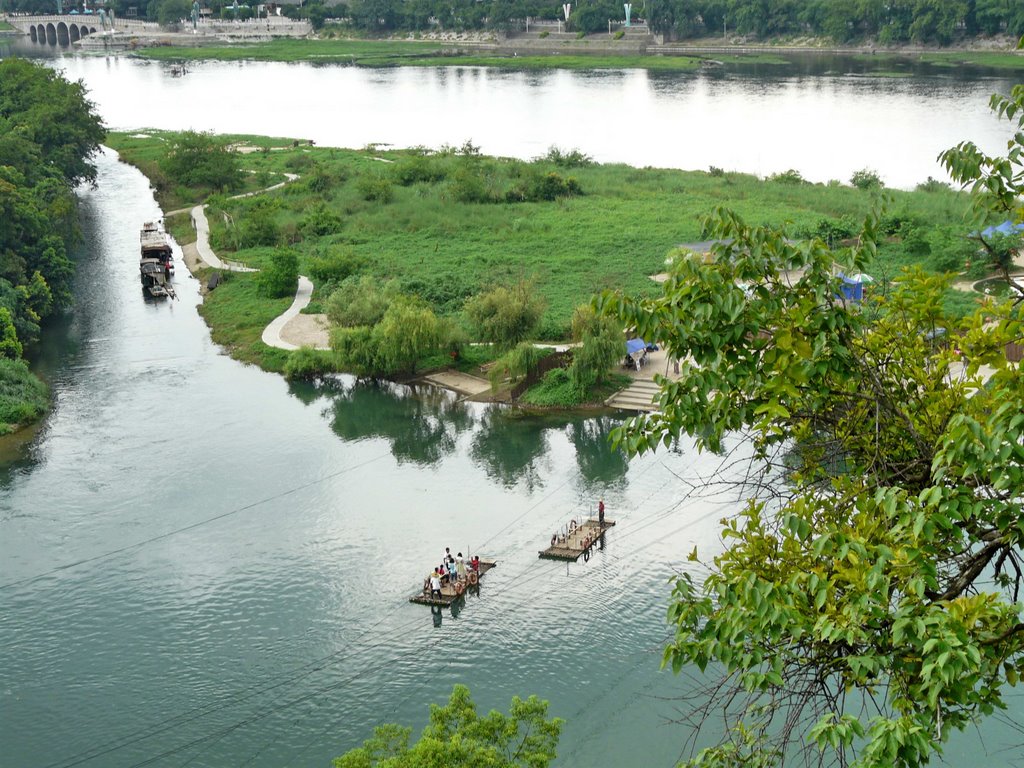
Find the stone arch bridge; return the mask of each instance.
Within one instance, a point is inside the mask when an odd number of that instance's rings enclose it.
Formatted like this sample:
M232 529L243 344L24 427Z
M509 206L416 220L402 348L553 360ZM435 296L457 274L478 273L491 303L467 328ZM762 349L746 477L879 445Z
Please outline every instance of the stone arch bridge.
M7 16L7 22L31 38L33 42L47 43L53 45L68 45L90 35L105 32L101 18L91 14L57 14L33 16ZM158 30L159 25L155 23L115 18L113 23L115 32L124 33Z

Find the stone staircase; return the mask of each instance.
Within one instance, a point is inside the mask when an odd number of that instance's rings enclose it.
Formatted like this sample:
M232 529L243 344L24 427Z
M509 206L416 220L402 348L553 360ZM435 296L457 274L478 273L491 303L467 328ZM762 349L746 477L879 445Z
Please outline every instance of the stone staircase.
M652 380L636 380L630 386L607 399L605 404L611 407L626 410L648 412L658 410L655 402L659 392L659 386Z

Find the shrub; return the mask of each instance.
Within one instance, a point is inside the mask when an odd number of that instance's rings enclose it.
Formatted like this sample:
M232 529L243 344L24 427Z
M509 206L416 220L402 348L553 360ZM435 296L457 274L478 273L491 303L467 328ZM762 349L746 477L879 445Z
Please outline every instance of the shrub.
M32 373L24 361L0 358L0 434L7 434L20 425L36 420L46 412L49 404L49 391L46 385Z
M582 194L582 189L574 177L564 177L554 172L543 174L534 172L529 174L506 194L506 201L511 202L530 202L553 201L560 198Z
M318 237L339 232L343 227L342 218L321 203L312 208L303 218L299 225L299 229L305 237Z
M581 342L581 346L575 349L572 363L569 369L570 379L576 388L581 399L585 398L592 387L606 381L613 366L622 357L623 349L621 327L613 318L601 316L589 305L582 305L575 310L572 321L572 331L574 340Z
M931 253L931 246L922 229L912 225L906 225L900 229L900 235L904 249L906 252L915 256L925 256Z
M327 315L333 325L344 327L374 326L381 320L389 305L400 296L397 281L390 281L384 284L369 276L364 276L358 279L352 278L345 280L327 301Z
M536 159L546 161L565 168L584 167L592 165L594 161L592 157L583 153L578 149L573 149L567 152L563 152L556 146L552 145L544 156Z
M254 211L249 213L243 221L238 236L238 241L241 247L247 248L261 246L275 246L281 241L281 235L279 227L267 211Z
M486 186L475 167L461 166L451 176L448 189L450 195L455 201L463 203L482 203L489 202Z
M315 194L321 195L329 192L336 181L322 166L316 166L309 174L306 180L306 186L309 191Z
M360 177L356 184L357 190L362 198L367 201L384 203L385 204L390 203L394 197L394 192L393 187L390 181L382 176L368 174Z
M446 176L446 170L437 162L426 155L414 155L403 159L396 163L392 171L392 179L401 186L408 186L421 182L432 183L444 180Z
M622 39L625 35L625 31L623 29L619 29L614 33L613 38L613 39L618 40Z
M295 250L284 248L276 251L271 257L269 265L259 272L257 278L258 294L267 297L276 298L290 295L295 292L298 278L298 257Z
M291 154L285 161L285 167L292 171L301 171L307 169L315 163L314 159L310 154L304 153Z
M548 37L550 33L546 30L539 33L539 39L543 39Z
M725 173L723 169L712 165L709 168L709 175L713 177L723 177Z
M540 384L527 390L520 399L524 402L533 405L545 407L572 407L582 404L582 399L578 390L570 378L569 370L563 368L554 368L545 375Z
M535 329L544 311L544 303L531 282L522 281L513 286L499 286L472 298L466 303L465 312L478 333L480 340L492 343L503 349L511 349L527 339Z
M951 188L950 184L933 178L929 176L926 181L917 185L916 190L919 191L932 193L942 191L950 190Z
M492 389L496 389L499 383L505 379L520 380L530 373L546 355L546 351L539 348L527 342L522 342L495 361L488 372L488 376Z
M327 253L310 258L308 264L308 272L317 283L340 283L360 271L365 265L365 260L348 250L332 250Z
M214 138L211 134L191 131L185 131L172 141L167 153L159 162L160 169L165 175L179 184L210 189L235 189L240 185L242 177L238 155L228 150L224 142Z
M334 355L332 351L318 350L311 347L305 346L290 353L285 363L283 371L287 379L292 380L317 378L327 374L335 372L336 368Z
M769 182L773 182L785 184L802 184L806 183L800 172L794 169L789 169L789 170L771 175L768 179Z
M857 171L852 174L850 181L853 186L863 190L880 188L883 186L880 176L874 171L865 168Z

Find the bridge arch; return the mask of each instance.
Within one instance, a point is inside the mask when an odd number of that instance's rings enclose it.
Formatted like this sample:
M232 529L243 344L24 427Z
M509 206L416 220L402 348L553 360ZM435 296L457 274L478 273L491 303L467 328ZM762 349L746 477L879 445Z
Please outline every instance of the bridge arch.
M83 38L94 32L94 30L90 31L91 30L84 25L82 25L80 29L80 34L82 38Z
M70 43L70 35L68 25L63 21L59 21L56 28L57 41L59 45L65 46Z
M46 43L46 30L45 26L40 22L36 27L37 33L36 38L39 43Z
M38 42L38 34L37 29L35 25L30 25L29 31L31 42Z
M95 27L90 27L89 30L89 34L95 34L96 32L96 31Z
M69 41L73 43L79 40L81 36L80 34L79 27L72 23L69 27Z
M46 42L52 45L57 45L57 31L55 26L52 22L48 22L46 26Z

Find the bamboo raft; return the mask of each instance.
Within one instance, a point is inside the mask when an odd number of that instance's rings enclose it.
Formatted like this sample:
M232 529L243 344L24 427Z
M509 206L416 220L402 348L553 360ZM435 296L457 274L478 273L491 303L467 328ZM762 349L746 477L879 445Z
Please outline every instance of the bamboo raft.
M442 583L440 599L433 596L429 587L429 577L423 591L413 595L409 598L410 602L424 605L439 606L449 606L470 590L479 591L479 581L486 572L496 567L496 561L482 558L479 561L479 570L475 572L478 580L475 585L465 581L450 583ZM467 565L468 574L474 573ZM462 586L463 590L459 591L456 586Z
M553 535L551 546L539 552L539 558L575 562L582 556L588 561L591 550L608 530L615 525L615 521L606 519L602 522L595 518L588 518L576 527L570 526L562 532Z

